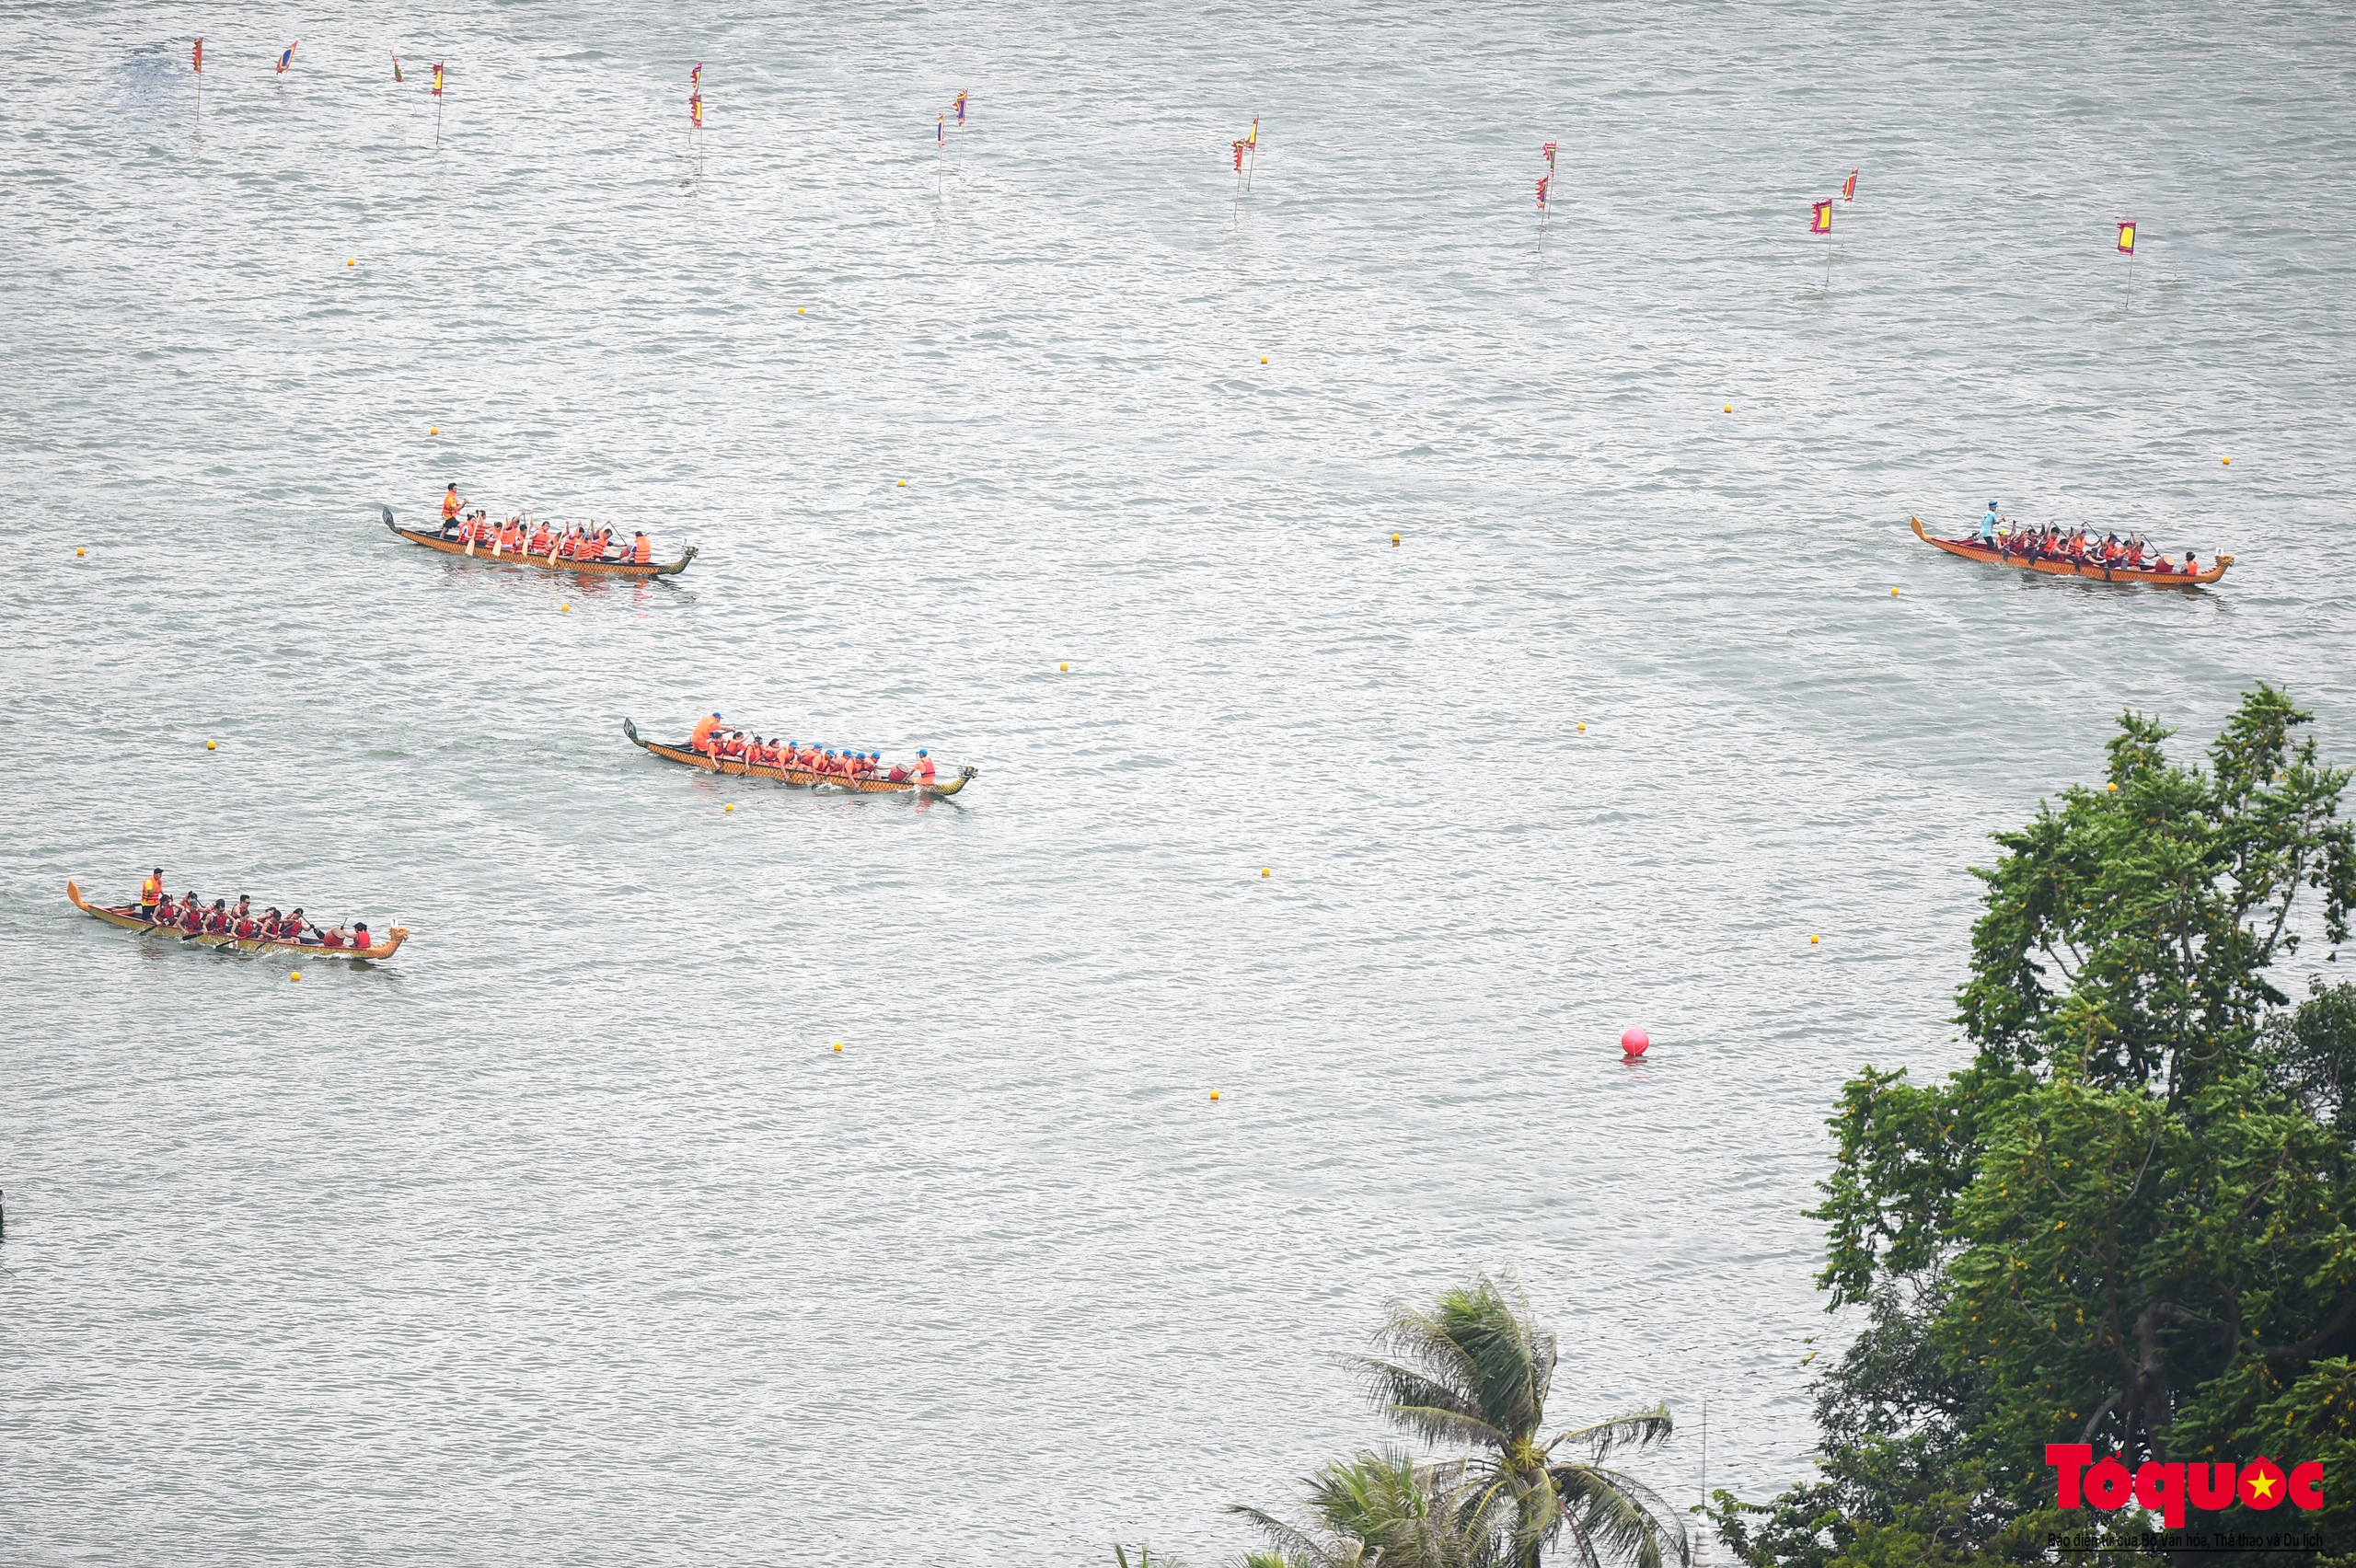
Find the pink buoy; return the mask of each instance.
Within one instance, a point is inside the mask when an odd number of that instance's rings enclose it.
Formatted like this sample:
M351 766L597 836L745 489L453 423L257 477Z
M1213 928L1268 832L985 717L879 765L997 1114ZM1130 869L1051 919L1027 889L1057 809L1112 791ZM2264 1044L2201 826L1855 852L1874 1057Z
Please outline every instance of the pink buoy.
M1620 1042L1624 1054L1630 1058L1641 1056L1649 1047L1649 1038L1646 1032L1640 1029L1632 1028L1623 1032Z

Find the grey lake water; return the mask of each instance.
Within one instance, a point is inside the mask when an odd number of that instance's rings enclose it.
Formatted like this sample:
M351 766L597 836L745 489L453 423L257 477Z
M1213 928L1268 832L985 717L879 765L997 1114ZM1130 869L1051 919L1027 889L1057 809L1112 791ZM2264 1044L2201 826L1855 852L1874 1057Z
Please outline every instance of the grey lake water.
M1945 1071L1985 836L2097 770L2111 719L2131 705L2204 737L2252 682L2288 684L2336 758L2356 760L2349 484L2356 441L2356 22L2327 6L824 6L752 20L599 4L383 7L16 5L0 125L0 441L10 534L0 712L0 1558L11 1562L1099 1563L1139 1538L1207 1564L1250 1543L1229 1502L1279 1505L1316 1462L1384 1436L1348 1370L1385 1305L1510 1265L1564 1342L1558 1422L1668 1401L1679 1435L1633 1466L1682 1506L1708 1482L1758 1497L1810 1474L1809 1354L1842 1341L1812 1284L1832 1097L1861 1063ZM157 862L172 884L414 933L373 969L166 949L81 917L64 882L120 902ZM2214 591L2166 594L2027 578L1934 553L1906 519L1960 532L1993 496L2009 514L2125 524L2236 564ZM715 709L758 731L978 767L954 802L843 798L692 774L629 745ZM633 585L451 559L395 539L451 482L493 510L611 518L701 553L677 580ZM1856 167L1831 265L1807 215ZM1259 116L1259 150L1240 198L1228 149ZM702 60L708 129L690 147L687 72ZM1545 140L1561 146L1552 215L1533 202ZM964 87L972 118L937 154L935 119ZM2131 302L2113 220L2141 224Z

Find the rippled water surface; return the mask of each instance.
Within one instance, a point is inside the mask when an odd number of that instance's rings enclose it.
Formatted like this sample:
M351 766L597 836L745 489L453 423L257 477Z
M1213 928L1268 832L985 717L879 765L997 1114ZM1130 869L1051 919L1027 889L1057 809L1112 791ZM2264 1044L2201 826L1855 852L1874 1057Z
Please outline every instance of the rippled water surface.
M1245 1544L1222 1512L1378 1434L1345 1371L1386 1299L1515 1263L1565 1342L1560 1417L1669 1399L1681 1431L1641 1472L1692 1501L1708 1399L1711 1482L1759 1493L1807 1474L1807 1336L1823 1332L1810 1204L1835 1086L1864 1061L1942 1069L1984 836L2096 768L2110 717L2134 704L2204 733L2251 681L2287 682L2351 759L2351 22L2328 7L820 7L757 25L667 8L13 7L0 252L0 448L12 514L0 818L1 1555L14 1561L1103 1562L1116 1534L1214 1562ZM415 932L373 972L159 949L78 916L64 880L121 899L156 861L182 885ZM702 553L676 582L630 586L449 560L394 539L375 508L423 517L448 480L493 508L616 517ZM2018 514L2137 521L2165 545L2238 557L2217 591L2171 595L2018 578L1929 551L1905 518L1961 528L1992 494ZM979 766L957 802L836 799L691 775L626 744L716 709L759 730ZM1806 215L1861 166L1830 277ZM1531 190L1546 139L1563 148L1543 246ZM685 74L702 59L710 129L690 158ZM1226 148L1259 115L1263 144L1241 201ZM934 116L964 86L974 121L941 159ZM2131 308L2112 218L2142 224ZM1657 1043L1633 1071L1613 1043L1633 1024ZM450 64L439 143L423 80ZM187 46L210 54L200 125Z

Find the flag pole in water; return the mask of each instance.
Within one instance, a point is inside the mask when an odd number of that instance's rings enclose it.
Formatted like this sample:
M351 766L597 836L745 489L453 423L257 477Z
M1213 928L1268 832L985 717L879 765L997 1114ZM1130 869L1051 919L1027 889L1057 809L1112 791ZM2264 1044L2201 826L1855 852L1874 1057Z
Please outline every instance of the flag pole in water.
M942 113L936 116L936 199L938 203L943 195L942 181L945 175L945 151L946 114Z
M1854 167L1842 187L1842 199L1844 205L1854 202L1859 169ZM1845 230L1841 232L1840 248L1845 254Z
M699 60L690 71L690 156L693 167L691 178L699 179L702 166L702 144L700 133L702 130L702 103L700 92L700 77L704 63Z
M2126 302L2128 307L2131 309L2132 271L2138 225L2131 219L2117 219L2118 232L2117 249L2129 258Z
M200 36L193 40L192 62L197 86L197 98L196 119L198 128L201 132L203 39Z
M1255 116L1249 134L1246 139L1246 145L1249 156L1249 167L1246 171L1244 184L1247 194L1251 188L1253 176L1256 171L1256 156L1257 135L1261 117Z
M962 88L953 103L959 134L959 166L962 171L964 132L965 127L969 90Z
M1833 254L1832 243L1834 202L1831 198L1812 203L1810 233L1827 236L1827 264L1823 292L1829 294L1829 283Z
M1536 189L1536 198L1542 219L1539 248L1542 255L1550 211L1551 187L1555 174L1556 157L1556 143L1550 141L1542 145L1542 152L1547 166L1548 173L1538 179Z
M1234 169L1236 176L1235 194L1231 203L1231 213L1240 223L1240 197L1242 188L1242 177L1247 142L1242 139L1236 139L1231 144Z
M445 65L438 62L433 67L431 93L435 102L435 149L438 154L442 122Z

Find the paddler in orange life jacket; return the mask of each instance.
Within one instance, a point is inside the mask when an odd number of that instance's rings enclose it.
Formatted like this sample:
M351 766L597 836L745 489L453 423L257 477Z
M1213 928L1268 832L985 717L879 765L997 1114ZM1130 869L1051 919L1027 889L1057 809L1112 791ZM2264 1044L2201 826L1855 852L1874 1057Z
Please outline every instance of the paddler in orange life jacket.
M158 866L142 885L138 901L138 911L143 918L155 918L157 907L167 900L168 895L161 880L162 869Z
M930 788L935 781L936 776L935 765L930 757L928 750L919 749L915 769L916 780L920 788Z

